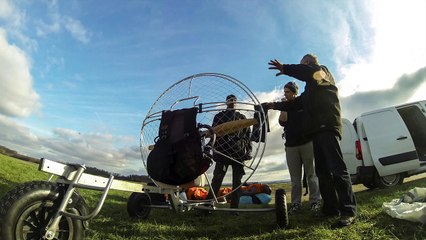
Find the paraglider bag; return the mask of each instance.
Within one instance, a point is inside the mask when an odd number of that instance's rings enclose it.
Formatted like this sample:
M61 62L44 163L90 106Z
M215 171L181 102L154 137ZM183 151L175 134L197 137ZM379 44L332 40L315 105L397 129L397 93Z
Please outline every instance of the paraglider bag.
M160 182L173 185L178 185L190 182L194 180L208 169L212 161L202 153L200 134L196 126L196 117L198 110L197 108L189 108L170 111L163 111L159 128L159 134L157 138L153 149L149 154L147 160L147 171L151 178Z

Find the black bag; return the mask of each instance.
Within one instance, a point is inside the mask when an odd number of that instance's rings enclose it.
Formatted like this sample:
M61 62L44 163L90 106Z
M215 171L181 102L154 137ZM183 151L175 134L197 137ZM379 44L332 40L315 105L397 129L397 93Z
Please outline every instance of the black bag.
M266 133L270 131L268 115L268 110L265 106L261 105L256 105L254 106L255 114L254 112L254 117L257 121L257 122L253 127L252 139L251 140L255 142L265 142L266 138ZM261 111L262 109L264 113L264 117L262 113L261 115ZM263 124L261 126L261 123L265 123Z
M202 152L200 134L196 126L196 122L197 108L190 108L171 111L163 111L159 129L159 134L153 149L148 156L147 161L147 167L148 173L152 179L166 184L177 185L187 183L194 180L208 169L211 164L211 160Z

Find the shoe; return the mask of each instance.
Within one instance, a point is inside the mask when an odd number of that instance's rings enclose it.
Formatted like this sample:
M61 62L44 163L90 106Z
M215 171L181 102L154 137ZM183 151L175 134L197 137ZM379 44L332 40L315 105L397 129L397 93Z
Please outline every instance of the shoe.
M354 223L355 219L355 216L341 216L340 221L339 219L339 224L342 226L348 226Z
M315 202L311 203L311 211L316 212L322 211L321 210L321 204L318 200L318 202Z
M292 215L300 211L302 207L300 203L291 203L288 211L288 215Z
M332 225L331 228L334 229L345 227L351 225L355 222L355 216L341 216L339 220Z

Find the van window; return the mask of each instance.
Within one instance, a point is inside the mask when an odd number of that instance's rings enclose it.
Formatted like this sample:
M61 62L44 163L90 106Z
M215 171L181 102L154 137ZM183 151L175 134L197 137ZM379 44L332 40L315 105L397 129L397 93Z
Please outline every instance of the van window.
M402 118L406 125L413 140L418 156L420 161L426 161L426 143L426 128L426 117L417 106L410 106L406 107L398 108L398 112Z
M356 133L358 133L357 124L357 118L355 118L355 120L353 122L353 126L355 130Z

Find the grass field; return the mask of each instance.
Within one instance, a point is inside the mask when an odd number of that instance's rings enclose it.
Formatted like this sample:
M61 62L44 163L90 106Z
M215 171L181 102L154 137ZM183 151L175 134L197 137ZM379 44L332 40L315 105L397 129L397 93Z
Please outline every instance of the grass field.
M87 232L85 239L95 240L154 239L352 239L426 239L426 227L420 224L392 218L382 211L381 207L383 203L399 197L404 193L414 187L426 187L426 178L419 178L393 188L368 190L360 186L354 186L358 203L358 214L356 223L348 227L334 230L330 228L332 221L316 218L310 212L306 203L301 214L289 217L290 224L287 229L280 229L276 228L275 212L249 213L242 213L238 216L233 216L226 212L214 212L210 215L202 217L198 215L196 210L182 213L166 209L153 209L148 219L141 221L134 221L129 218L126 209L127 199L130 193L115 191L111 191L99 215L89 222L90 228ZM48 179L48 175L37 170L37 165L5 156L0 154L0 197L8 191L23 182ZM101 194L99 191L80 190L92 210L95 206ZM289 199L289 184L273 184L272 189L283 188L287 190L287 199Z

